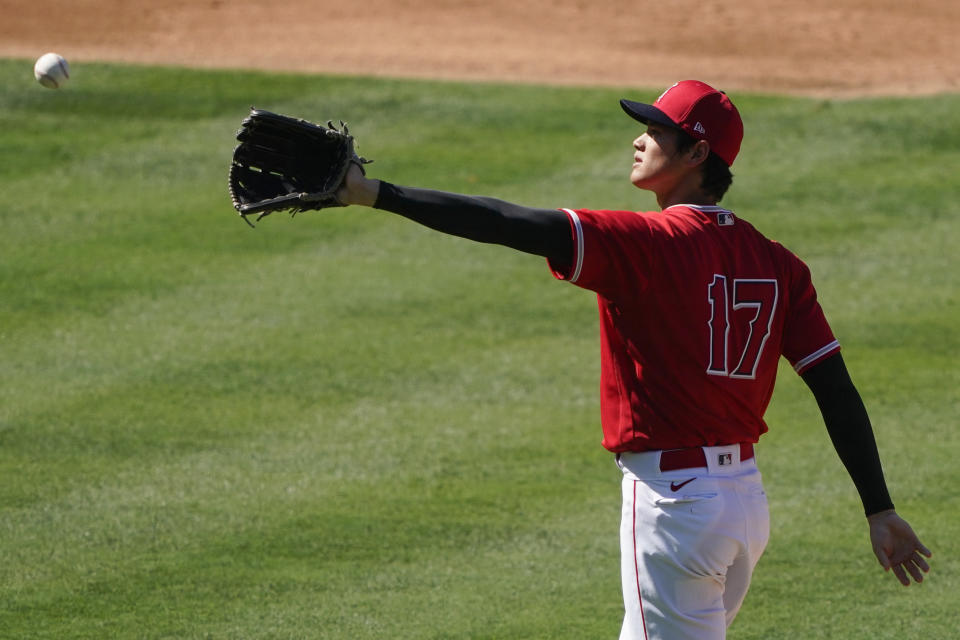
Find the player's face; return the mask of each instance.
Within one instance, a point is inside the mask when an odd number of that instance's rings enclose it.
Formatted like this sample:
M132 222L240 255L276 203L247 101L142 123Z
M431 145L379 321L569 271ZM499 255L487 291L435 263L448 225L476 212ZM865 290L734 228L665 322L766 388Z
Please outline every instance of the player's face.
M634 159L630 178L632 183L639 188L653 191L657 193L670 188L682 175L685 165L676 152L676 135L674 130L651 122L645 132L633 141Z

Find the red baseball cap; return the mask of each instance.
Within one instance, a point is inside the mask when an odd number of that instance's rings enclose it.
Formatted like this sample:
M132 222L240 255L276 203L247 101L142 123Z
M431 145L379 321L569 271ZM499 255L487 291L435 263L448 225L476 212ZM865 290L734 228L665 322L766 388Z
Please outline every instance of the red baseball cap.
M740 149L743 136L743 124L738 111L726 94L702 82L694 80L687 80L676 83L668 89L651 105L636 102L624 99L619 102L628 115L645 124L652 122L683 130L695 139L707 141L712 149L728 166L732 165Z

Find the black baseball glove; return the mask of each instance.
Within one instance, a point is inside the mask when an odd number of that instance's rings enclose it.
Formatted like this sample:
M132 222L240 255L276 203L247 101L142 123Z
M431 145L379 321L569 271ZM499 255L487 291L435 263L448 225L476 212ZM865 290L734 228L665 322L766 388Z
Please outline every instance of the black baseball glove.
M357 155L354 149L354 140L342 120L339 128L329 121L326 127L303 120L253 108L243 121L236 137L240 144L235 148L229 174L229 189L233 206L251 227L247 216L256 215L258 220L276 211L288 211L293 215L301 211L345 205L337 199L336 193L352 163L361 167L369 161Z

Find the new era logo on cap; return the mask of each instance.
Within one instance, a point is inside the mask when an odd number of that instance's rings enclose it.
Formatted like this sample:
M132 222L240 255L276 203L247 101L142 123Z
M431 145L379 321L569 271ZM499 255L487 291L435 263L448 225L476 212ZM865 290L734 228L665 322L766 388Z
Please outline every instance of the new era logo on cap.
M620 101L623 109L632 117L644 123L654 122L681 129L696 139L706 140L712 149L728 166L732 164L739 151L743 135L743 123L736 108L725 94L702 82L693 80L686 80L677 83L668 89L651 105L625 100Z

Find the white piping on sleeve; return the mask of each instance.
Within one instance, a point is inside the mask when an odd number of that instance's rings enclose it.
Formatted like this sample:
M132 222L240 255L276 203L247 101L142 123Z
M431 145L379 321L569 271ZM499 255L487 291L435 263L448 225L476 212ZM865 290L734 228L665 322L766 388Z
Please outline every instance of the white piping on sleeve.
M582 268L583 262L584 240L581 222L577 214L572 209L561 209L569 215L573 223L575 232L575 244L574 248L575 254L575 262L573 270L568 282L576 283L580 276Z
M794 370L799 373L812 362L818 359L829 352L840 347L838 340L835 340L797 362L794 366Z

